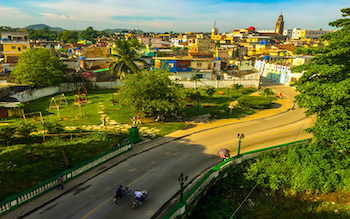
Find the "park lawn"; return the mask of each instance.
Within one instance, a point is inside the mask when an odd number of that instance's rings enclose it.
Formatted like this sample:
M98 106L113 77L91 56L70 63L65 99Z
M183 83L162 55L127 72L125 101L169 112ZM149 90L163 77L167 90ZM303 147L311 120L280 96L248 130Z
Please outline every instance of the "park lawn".
M75 93L66 93L65 95L67 99L68 105L62 104L59 111L60 117L59 121L57 108L53 107L50 109L50 105L51 97L46 97L26 103L24 108L26 113L36 112L41 111L45 121L57 121L64 126L100 125L103 118L99 112L101 111L111 119L109 120L114 120L118 123L131 124L131 119L134 115L126 108L117 103L112 104L111 99L113 99L113 94L116 90L91 90L87 96L87 104L81 104L81 108L76 104L74 104L75 100ZM227 97L228 89L217 89L213 96L210 97L206 94L204 89L193 90L201 92L200 106L197 112L197 101L192 101L187 104L193 107L186 107L185 112L187 117L191 117L206 114L216 109L225 110L231 101L233 101L243 95L244 88L237 91L230 89L229 94L229 100ZM241 112L227 118L235 118L239 115L253 113L252 112L244 113ZM162 125L163 129L168 125ZM218 94L219 91L225 94ZM171 126L174 124L165 123ZM58 103L59 99L55 98ZM173 128L166 128L170 130Z
M237 91L230 89L216 89L216 90L212 97L205 93L205 89L198 89L193 91L198 91L202 94L199 103L199 107L197 111L197 106L198 100L193 100L187 103L187 106L185 110L186 116L191 117L197 116L199 115L208 114L213 111L218 110L222 110L226 111L222 113L222 118L235 118L239 117L243 115L250 115L255 113L255 111L250 109L245 110L243 109L234 109L231 115L229 115L229 111L228 107L231 102L244 95L247 95L257 90L251 89L247 94L243 94L245 89L243 87Z

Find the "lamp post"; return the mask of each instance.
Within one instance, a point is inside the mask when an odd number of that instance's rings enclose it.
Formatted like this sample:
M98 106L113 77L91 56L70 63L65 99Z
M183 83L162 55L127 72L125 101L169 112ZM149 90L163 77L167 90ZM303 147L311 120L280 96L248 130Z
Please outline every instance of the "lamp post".
M180 181L180 188L181 186L180 193L180 202L183 206L184 205L183 194L183 187L185 180L186 182L188 178L187 174L185 177L183 173L182 172L178 178L179 183Z
M240 154L240 148L242 139L246 136L242 133L243 134L238 133L237 138L239 139L238 144L238 152L237 156L241 155Z

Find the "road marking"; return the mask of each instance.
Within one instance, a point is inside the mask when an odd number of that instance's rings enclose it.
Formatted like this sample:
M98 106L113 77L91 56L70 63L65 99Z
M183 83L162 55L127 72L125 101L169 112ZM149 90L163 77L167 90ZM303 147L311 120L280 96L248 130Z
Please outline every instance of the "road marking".
M99 208L104 205L104 204L108 202L114 198L114 195L107 200L101 204L91 211L86 215L83 217L81 218L84 219L86 218L94 212ZM152 170L146 173L140 177L138 178L128 185L126 186L129 187L142 178L152 172L156 170L154 169L152 169Z

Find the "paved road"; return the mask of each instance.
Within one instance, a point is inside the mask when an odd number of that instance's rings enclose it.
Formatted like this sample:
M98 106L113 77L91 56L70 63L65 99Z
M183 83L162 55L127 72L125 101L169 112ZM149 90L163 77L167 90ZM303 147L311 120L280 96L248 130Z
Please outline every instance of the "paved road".
M282 114L257 120L239 123L194 134L178 140L170 142L144 153L134 156L74 189L74 190L27 217L28 218L122 218L142 219L149 218L169 199L179 190L178 176L182 171L189 176L189 181L205 170L217 164L221 161L216 154L217 150L224 147L230 149L233 156L237 149L237 133L244 133L246 137L242 142L241 152L257 149L307 138L311 136L301 130L312 124L312 119L304 117L304 110L296 106L295 109ZM149 190L149 199L146 203L135 210L131 208L132 196L126 199L118 205L112 202L112 197L119 184L128 185L133 191L137 188ZM295 93L293 89L281 86L272 87L285 95L292 97Z

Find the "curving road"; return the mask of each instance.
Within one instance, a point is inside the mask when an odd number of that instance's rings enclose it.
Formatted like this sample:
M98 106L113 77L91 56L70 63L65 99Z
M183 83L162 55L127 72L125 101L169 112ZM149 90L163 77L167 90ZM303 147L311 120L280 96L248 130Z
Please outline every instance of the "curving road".
M182 172L189 176L188 182L205 170L215 165L221 161L216 154L217 150L224 147L230 149L232 155L237 154L237 133L244 133L246 137L242 142L241 152L243 152L312 137L301 130L313 124L312 118L305 118L303 109L296 106L294 109L282 114L262 119L233 124L223 127L197 133L163 145L130 158L116 166L90 180L46 206L31 214L26 218L54 218L126 218L138 219L151 218L165 202L171 198L179 189L178 176ZM131 203L134 197L129 197L117 205L111 199L119 184L128 185L133 191L137 188L149 190L149 198L143 205L136 209L131 209ZM286 96L292 97L296 94L292 88L268 84L274 89Z

